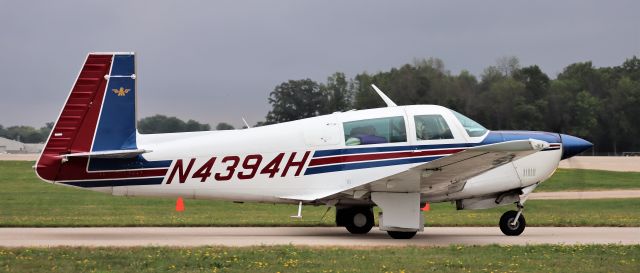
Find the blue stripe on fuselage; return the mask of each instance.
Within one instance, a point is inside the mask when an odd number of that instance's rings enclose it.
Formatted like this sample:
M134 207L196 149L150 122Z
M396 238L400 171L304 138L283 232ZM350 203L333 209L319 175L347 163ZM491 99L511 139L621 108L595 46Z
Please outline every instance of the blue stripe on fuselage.
M489 133L482 142L472 145L474 146L485 145L508 141L519 140L534 139L544 141L548 143L562 143L559 134L555 133L544 132L538 131L490 131Z
M380 167L407 164L428 162L442 157L444 156L432 156L428 157L410 158L401 159L378 161L374 161L364 162L345 164L340 164L324 166L307 168L304 175L309 175L322 173L342 171L360 169Z
M339 149L325 150L315 151L313 158L319 157L345 155L365 153L391 152L398 151L424 150L435 149L458 148L464 148L474 146L478 144L470 144L464 143L462 144L449 144L427 145L396 146L379 147L357 148L349 148Z
M456 148L467 148L509 141L518 140L535 139L544 141L550 143L562 143L558 134L545 132L531 131L490 131L483 141L478 143L447 144L427 145L418 145L400 146L384 147L352 148L338 149L315 151L313 158L332 156L349 155L365 153L374 153L400 151L422 150ZM410 158L390 160L360 162L311 167L307 168L304 175L309 175L323 173L350 170L398 165L415 163L428 162L444 156L431 156L433 157ZM542 150L544 151L559 150L561 148L552 147Z
M153 185L161 184L164 179L163 177L154 177L152 178L129 179L115 180L95 180L72 182L60 182L60 183L68 185L86 188L104 187L125 186Z

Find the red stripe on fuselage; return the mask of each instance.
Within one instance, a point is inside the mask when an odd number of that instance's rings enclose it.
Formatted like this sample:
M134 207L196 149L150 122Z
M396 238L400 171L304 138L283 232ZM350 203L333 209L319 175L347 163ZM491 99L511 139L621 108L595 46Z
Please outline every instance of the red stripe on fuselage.
M405 158L440 155L457 153L466 150L464 149L444 149L440 150L409 151L401 152L386 153L366 154L350 155L340 156L321 158L316 158L311 160L309 167L314 166L330 164L347 163L371 160L377 160L392 159Z

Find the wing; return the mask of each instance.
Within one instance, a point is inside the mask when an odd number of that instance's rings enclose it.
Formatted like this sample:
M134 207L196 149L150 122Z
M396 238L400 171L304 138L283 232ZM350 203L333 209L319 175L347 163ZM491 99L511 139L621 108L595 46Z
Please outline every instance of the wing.
M432 194L453 193L462 190L467 180L490 170L549 147L547 142L530 139L504 142L474 147L458 153L419 165L404 171L362 186L355 190L398 192L420 192Z
M370 192L419 192L432 194L447 193L452 193L462 190L468 179L518 159L532 154L549 147L549 143L532 139L527 140L518 140L473 147L449 156L418 165L401 172L371 182L354 188L323 192L306 195L281 197L286 199L305 200L332 199L341 194L348 194L355 197Z

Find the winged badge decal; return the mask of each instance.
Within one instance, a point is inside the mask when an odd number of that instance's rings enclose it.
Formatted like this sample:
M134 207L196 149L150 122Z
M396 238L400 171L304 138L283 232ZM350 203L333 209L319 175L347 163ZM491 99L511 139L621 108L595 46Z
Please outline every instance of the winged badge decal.
M116 94L118 95L116 96L125 96L128 92L129 94L130 89L126 89L123 87L118 88L120 89L112 89L112 91Z

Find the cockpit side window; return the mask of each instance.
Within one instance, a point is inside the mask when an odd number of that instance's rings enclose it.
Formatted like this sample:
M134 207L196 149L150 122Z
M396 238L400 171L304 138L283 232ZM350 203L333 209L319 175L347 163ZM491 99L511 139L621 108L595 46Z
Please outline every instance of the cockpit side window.
M345 138L345 142L346 146L376 144L387 143L406 142L406 130L404 118L400 116L396 117L392 117L371 119L347 122L343 123Z
M416 129L416 136L417 140L433 140L450 139L454 139L450 129L445 120L441 115L415 115L414 118Z
M470 137L479 137L484 135L488 130L478 123L471 119L455 111L451 110L451 111L454 115L460 122Z

